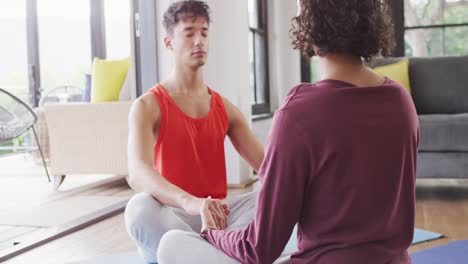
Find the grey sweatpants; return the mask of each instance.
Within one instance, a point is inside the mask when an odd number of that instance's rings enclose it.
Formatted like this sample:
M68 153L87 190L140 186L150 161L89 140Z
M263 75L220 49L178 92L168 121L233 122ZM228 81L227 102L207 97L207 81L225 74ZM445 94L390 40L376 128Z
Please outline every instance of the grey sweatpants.
M139 193L130 199L125 211L125 218L127 230L130 236L135 242L142 257L149 263L156 263L157 259L158 249L161 239L168 231L175 230L185 231L185 234L192 234L193 238L188 238L187 245L179 244L179 248L163 252L163 256L173 255L182 256L189 256L197 253L197 247L204 250L208 247L210 253L213 254L214 262L207 261L211 256L202 255L197 257L204 260L201 262L194 261L188 262L176 262L180 263L238 263L219 251L199 236L201 228L201 217L189 215L182 209L165 206L148 194L144 193ZM255 205L257 196L257 192L253 192L238 196L229 197L224 201L229 207L231 212L227 220L228 230L237 230L249 224L253 218ZM169 250L173 241L169 240L165 247ZM172 261L164 261L161 263L177 263ZM190 245L195 241L201 242L196 245Z
M215 264L240 264L237 261L229 257L210 244L196 233L177 230L173 230L166 233L162 238L159 247L157 256L159 264L183 264L192 263ZM290 264L290 253L283 253L273 264Z

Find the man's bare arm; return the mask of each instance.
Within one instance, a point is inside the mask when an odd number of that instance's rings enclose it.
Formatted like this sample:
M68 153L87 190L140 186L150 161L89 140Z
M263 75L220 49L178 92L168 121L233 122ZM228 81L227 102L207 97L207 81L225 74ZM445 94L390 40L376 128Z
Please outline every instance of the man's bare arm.
M228 135L233 145L237 151L250 165L253 168L258 172L264 158L264 149L262 145L256 138L249 127L245 118L238 108L228 101L227 99L223 98L224 103L228 117L229 121L229 126Z
M141 97L135 101L131 108L129 116L128 158L128 163L129 173L127 180L131 188L139 192L144 192L151 195L163 204L174 207L182 208L191 214L198 214L204 200L193 196L168 181L153 168L153 148L158 134L159 128L160 112L158 104L155 98L149 94Z

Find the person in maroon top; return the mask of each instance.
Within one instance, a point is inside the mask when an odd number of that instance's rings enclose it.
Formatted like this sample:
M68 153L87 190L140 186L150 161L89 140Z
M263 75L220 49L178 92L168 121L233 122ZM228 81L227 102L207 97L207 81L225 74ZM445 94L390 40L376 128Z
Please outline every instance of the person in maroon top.
M158 263L265 263L400 264L411 263L407 250L411 243L414 229L416 160L419 141L419 126L416 110L411 97L399 83L378 75L367 68L366 63L377 55L390 56L393 45L392 24L386 2L382 0L298 0L299 13L293 20L293 46L309 57L317 56L320 64L320 81L314 84L302 83L292 89L280 109L276 111L266 147L265 156L259 174L262 184L258 198L253 221L245 227L237 230L219 230L208 207L201 210L203 224L200 237L181 231L171 231L162 238L158 253ZM296 224L298 249L289 256L280 257Z

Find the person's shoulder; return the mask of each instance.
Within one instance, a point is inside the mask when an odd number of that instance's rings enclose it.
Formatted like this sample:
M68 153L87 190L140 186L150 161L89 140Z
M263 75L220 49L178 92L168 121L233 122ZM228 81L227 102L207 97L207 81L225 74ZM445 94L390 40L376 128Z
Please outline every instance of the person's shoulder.
M154 107L159 105L157 100L153 94L149 93L145 93L135 100L133 104L134 106L143 108L148 109L154 108Z
M293 96L298 93L303 92L306 88L314 86L314 84L312 83L311 83L304 82L300 83L291 88L288 94L288 96Z
M229 109L227 108L231 108L235 107L234 104L231 103L227 98L223 96L218 93L217 93L219 97L223 103L225 108L226 108L227 111Z
M130 112L130 118L134 118L138 117L145 118L151 120L158 120L160 115L160 109L159 104L157 100L154 95L150 92L149 92L142 95L133 102Z
M227 108L232 108L233 104L226 98L218 92L212 88L207 85L207 86L212 97L216 102L217 103L222 104L227 111L229 109Z
M396 88L401 92L406 92L407 90L404 86L404 85L399 82L396 81L389 78L386 78L385 82L382 86L390 87L392 88Z
M219 100L220 103L222 103L226 111L230 112L231 111L237 109L235 105L232 103L224 96L212 88L207 85L208 88L213 97L213 99Z
M284 100L280 108L280 110L286 109L293 108L299 104L303 101L302 98L308 94L312 89L311 89L314 85L315 84L307 83L300 83L292 88L288 93L288 94Z
M218 94L221 99L223 105L227 115L228 121L230 122L234 120L239 120L237 119L242 118L242 114L239 108L237 107L225 97L221 95Z

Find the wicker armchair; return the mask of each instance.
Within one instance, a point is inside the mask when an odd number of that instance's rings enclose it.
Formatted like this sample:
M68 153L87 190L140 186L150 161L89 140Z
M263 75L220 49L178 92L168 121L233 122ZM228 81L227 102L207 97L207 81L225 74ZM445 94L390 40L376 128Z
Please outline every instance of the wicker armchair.
M6 90L0 88L0 143L6 142L10 140L18 137L24 134L27 130L31 129L37 142L37 135L33 125L37 122L37 117L33 110L24 102ZM50 178L44 158L40 144L36 146L23 147L5 146L0 147L3 150L17 150L32 151L38 149L40 153L45 171L50 183Z

